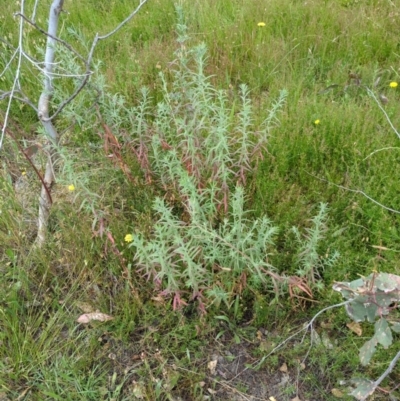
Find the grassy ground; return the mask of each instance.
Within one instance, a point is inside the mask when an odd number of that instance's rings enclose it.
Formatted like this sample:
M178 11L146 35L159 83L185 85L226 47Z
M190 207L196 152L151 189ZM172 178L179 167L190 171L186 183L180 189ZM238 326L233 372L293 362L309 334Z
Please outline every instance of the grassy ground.
M282 88L288 89L287 103L271 136L264 157L246 185L247 205L253 218L267 214L280 229L272 262L280 274L295 275L298 267L291 227L308 228L320 202L329 204L328 230L318 252L329 256L335 249L342 254L336 266L319 272L324 289L314 290L314 301L291 301L286 291L276 304L273 295L263 289L245 292L234 311L210 306L207 315L199 317L195 304L189 303L180 313L172 310L171 300L158 297L150 283L138 276L132 263L133 252L124 242L124 235L136 231L151 231L154 220L150 202L163 191L157 184L145 185L143 176L128 149L123 156L139 180L134 184L106 159L94 125L71 127L63 142L68 155L75 154L74 179L84 187L71 194L66 186L70 177L67 160L55 194L48 244L40 250L31 247L35 234L36 196L39 185L10 138L6 139L0 158L2 165L0 181L0 274L0 400L139 400L268 399L335 400L340 390L345 399L351 376L379 377L397 350L379 350L369 366L361 368L357 352L374 330L365 322L359 338L345 326L350 320L341 308L325 313L315 324L322 341L314 341L307 359L301 364L309 349L311 337L300 334L267 358L263 358L324 307L342 301L331 289L332 282L351 280L375 270L399 274L399 216L368 199L362 192L389 208L400 210L398 191L399 141L378 105L382 106L395 127L399 127L399 89L389 87L390 82L400 81L398 24L400 7L389 0L292 1L288 0L194 0L182 2L192 45L204 41L208 48L207 71L216 87L228 90L234 98L241 82L249 85L258 124ZM100 44L94 56L101 61L99 71L105 76L109 92L123 95L130 106L137 104L141 86L147 85L155 102L162 98L162 86L157 74L162 70L168 78L176 47L176 19L173 0L150 0L137 17L112 38ZM80 35L89 43L95 32L108 32L132 10L132 1L86 1L84 5L66 0L59 34L82 52L85 46L75 38ZM34 112L13 103L10 126L14 134L28 145L34 141L38 129ZM16 46L17 26L11 16L16 10L15 4L1 0L0 35ZM80 325L75 322L81 313L101 311L115 317L111 322ZM41 88L33 70L21 81L35 100ZM27 30L26 47L40 58L41 35ZM400 375L398 367L382 385L387 390L395 387ZM368 95L365 86L389 99L385 106ZM49 0L40 5L38 22L44 27ZM12 77L7 73L0 81L1 89L9 89ZM16 189L15 181L21 178L27 182L22 196ZM61 117L57 122L60 128L69 127L69 119ZM385 391L377 391L374 399L389 399ZM217 360L216 375L209 363ZM102 224L108 234L99 234Z

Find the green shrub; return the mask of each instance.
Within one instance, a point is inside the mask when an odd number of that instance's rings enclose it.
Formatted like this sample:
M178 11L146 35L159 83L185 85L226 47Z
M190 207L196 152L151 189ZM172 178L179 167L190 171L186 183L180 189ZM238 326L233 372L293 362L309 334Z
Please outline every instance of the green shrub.
M272 286L278 295L278 283L286 280L275 272L269 257L273 249L273 239L278 230L266 216L250 221L245 210L244 186L248 175L254 168L266 145L269 131L277 122L277 114L284 103L287 93L283 90L258 128L254 123L253 110L247 85L240 85L239 99L229 97L227 91L216 89L211 82L211 78L205 74L206 60L206 48L203 43L191 49L187 47L187 32L181 14L177 29L178 43L171 84L161 72L160 77L162 83L164 99L157 104L155 112L151 112L151 99L147 90L143 88L141 104L130 112L135 134L138 138L137 155L149 181L160 183L165 195L154 200L153 209L157 219L149 236L139 233L133 234L131 244L135 249L134 263L139 272L153 280L155 287L165 295L173 293L175 309L184 303L188 296L199 301L201 307L210 302L218 305L222 302L231 307L236 296L247 286L254 288ZM322 235L320 224L316 224L315 233L311 229L304 242L299 239L301 248L308 245L316 253L317 244ZM305 258L304 276L313 275ZM323 222L326 208L322 208L316 220Z

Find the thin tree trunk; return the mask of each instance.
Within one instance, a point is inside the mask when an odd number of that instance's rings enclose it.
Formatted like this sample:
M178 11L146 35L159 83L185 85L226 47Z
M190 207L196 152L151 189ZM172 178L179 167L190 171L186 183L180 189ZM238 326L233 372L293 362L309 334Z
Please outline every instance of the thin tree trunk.
M48 158L44 178L44 185L42 185L39 203L38 232L36 241L38 246L42 246L45 242L48 222L50 209L52 201L51 196L51 187L55 180L54 170L57 159L57 149L59 138L57 130L49 119L49 111L50 103L53 91L52 82L52 74L54 62L56 46L57 27L64 0L53 0L50 10L47 41L44 68L44 84L43 91L40 97L38 105L38 116L44 128L47 135L48 149Z

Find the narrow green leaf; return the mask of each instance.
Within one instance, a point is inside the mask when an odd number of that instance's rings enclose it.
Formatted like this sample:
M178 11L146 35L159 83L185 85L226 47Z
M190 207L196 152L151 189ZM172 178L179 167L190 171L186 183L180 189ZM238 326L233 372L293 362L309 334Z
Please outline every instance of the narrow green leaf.
M225 316L221 315L217 316L215 316L216 319L225 321L226 322L229 324L230 324L230 320Z

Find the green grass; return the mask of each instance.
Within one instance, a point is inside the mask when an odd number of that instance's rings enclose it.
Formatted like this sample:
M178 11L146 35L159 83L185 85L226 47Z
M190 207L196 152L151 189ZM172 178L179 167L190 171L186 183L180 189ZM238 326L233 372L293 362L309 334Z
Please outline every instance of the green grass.
M326 236L317 248L321 256L331 255L336 249L342 255L335 267L319 271L325 289L314 292L315 302L291 302L287 293L277 301L265 288L244 292L234 311L210 307L206 316L199 316L194 302L178 312L172 310L171 300L158 298L151 283L138 275L133 264L134 251L123 242L127 233L150 235L156 219L151 206L155 196L168 197L155 179L149 186L127 144L128 134L133 136L131 123L109 124L119 142L126 145L122 156L139 183L133 185L105 154L93 114L78 109L88 107L90 98L82 94L71 109L56 121L60 130L69 127L72 115L93 116L69 129L62 139L65 158L55 191L47 245L40 250L31 247L35 231L36 195L40 184L8 136L0 153L0 274L0 371L0 398L35 400L83 400L188 399L201 400L210 395L207 388L218 388L206 366L214 354L229 353L238 338L255 363L325 306L341 301L331 289L333 281L350 281L375 269L400 275L398 263L400 228L398 214L389 212L354 190L358 189L389 208L400 210L398 191L399 140L364 85L389 98L388 105L383 106L395 127L400 127L398 108L400 89L388 87L391 81L400 81L398 25L400 9L395 2L379 0L348 1L240 0L182 0L190 36L188 46L205 42L208 48L207 71L215 88L227 89L231 100L236 102L240 83L249 85L254 108L255 126L259 126L282 88L288 90L288 99L276 127L271 132L266 153L246 183L247 207L253 219L266 215L280 228L271 260L279 273L295 275L297 258L291 226L308 229L321 201L329 205ZM109 93L123 95L127 109L139 104L141 86L148 86L154 105L163 98L160 70L170 82L176 45L176 18L173 0L150 0L139 14L114 37L100 43L95 53ZM300 372L300 391L303 399L336 399L329 391L354 375L376 378L385 370L395 351L378 351L369 366L361 368L357 352L372 332L367 323L362 324L364 335L359 339L345 326L350 320L340 308L322 315L316 327L319 334L326 333L335 345L333 351L320 346L312 346L305 370ZM131 0L103 2L91 1L84 5L66 0L59 33L82 53L97 32L107 33L133 9ZM302 345L299 336L263 363L260 372L276 375L283 362L287 363L292 377L296 377L296 363L303 358L310 344L308 335ZM13 102L10 126L23 147L38 139L35 113ZM11 2L1 1L0 36L17 46L17 24L10 16L18 8ZM115 318L110 322L79 326L75 321L82 312L82 302ZM24 63L22 85L37 104L41 82ZM39 58L42 36L31 30L24 40L27 49ZM28 170L25 205L12 185L23 169ZM45 28L49 1L42 2L38 11L38 23ZM0 79L0 89L9 90L13 78L10 72ZM383 383L385 388L394 388L399 368ZM3 46L0 67L8 60L11 50ZM63 80L60 86L65 92L73 88L73 80ZM349 72L360 75L361 86L349 79ZM78 190L70 194L66 187L72 181ZM294 398L290 385L284 399ZM257 330L269 332L258 341ZM376 399L386 399L387 395L378 391ZM0 101L0 109L5 111L6 101Z

